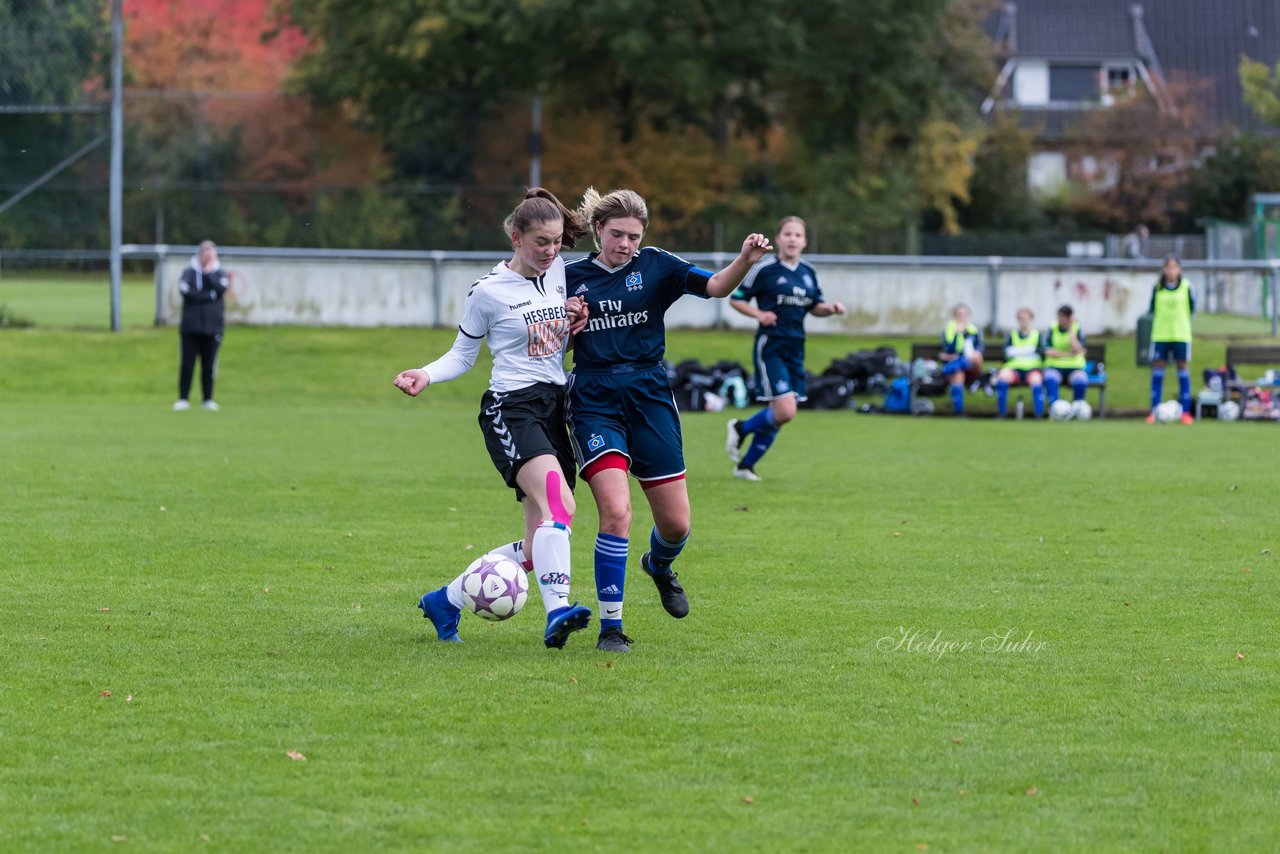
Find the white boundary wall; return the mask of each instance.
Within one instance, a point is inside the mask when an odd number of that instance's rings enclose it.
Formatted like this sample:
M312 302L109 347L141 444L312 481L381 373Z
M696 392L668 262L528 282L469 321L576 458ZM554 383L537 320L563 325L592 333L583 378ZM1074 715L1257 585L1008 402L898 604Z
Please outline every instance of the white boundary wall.
M937 335L957 302L969 303L979 326L1012 328L1019 305L1032 308L1038 325L1048 326L1060 304L1071 304L1086 333L1130 333L1147 308L1160 262L1115 262L1115 267L1083 266L1065 259L999 259L877 258L873 256L810 256L828 301L840 300L849 308L848 316L810 320L810 332L899 335ZM507 256L498 253L362 252L244 249L220 248L220 258L233 283L227 309L229 322L259 325L380 326L455 326L470 284ZM1262 301L1262 277L1260 269L1221 271L1212 272L1213 288L1204 287L1209 271L1188 269L1201 309L1258 315ZM177 282L195 247L132 247L135 253L156 252L156 323L177 324L181 311ZM751 330L755 324L722 301L685 297L667 311L667 325L672 328L725 326ZM719 270L732 256L687 255L702 267Z

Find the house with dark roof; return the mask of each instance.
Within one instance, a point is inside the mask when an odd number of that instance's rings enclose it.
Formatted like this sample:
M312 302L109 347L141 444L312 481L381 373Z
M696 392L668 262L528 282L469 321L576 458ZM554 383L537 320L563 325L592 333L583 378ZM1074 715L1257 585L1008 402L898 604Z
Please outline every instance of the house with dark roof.
M1137 86L1151 95L1156 109L1175 109L1177 97L1194 97L1207 142L1222 128L1234 127L1263 132L1276 132L1263 126L1245 103L1237 69L1243 55L1273 67L1280 59L1280 0L1005 0L986 23L996 46L1001 68L981 112L1012 111L1024 126L1036 128L1041 150L1030 163L1029 180L1033 187L1048 188L1065 180L1073 172L1062 149L1092 111L1106 109ZM1187 90L1169 85L1176 78L1194 84Z

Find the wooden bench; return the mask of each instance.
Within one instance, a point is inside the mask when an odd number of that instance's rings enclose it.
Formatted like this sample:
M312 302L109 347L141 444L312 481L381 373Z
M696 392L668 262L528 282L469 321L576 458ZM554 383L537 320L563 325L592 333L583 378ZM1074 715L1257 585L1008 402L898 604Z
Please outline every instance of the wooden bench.
M1104 365L1104 373L1100 376L1090 375L1089 386L1098 390L1097 417L1105 417L1106 380L1105 367L1106 347L1105 343L1086 343L1086 360L1091 363ZM935 360L940 362L941 346L939 339L926 342L915 342L911 345L909 365L913 367L917 359ZM923 384L912 371L910 385L910 399L913 408L916 395L940 395L946 392L947 384L945 380ZM1004 361L1001 351L988 349L984 354L984 372L998 367ZM1278 354L1277 363L1280 363L1280 347L1272 348ZM998 354L1001 358L995 359Z
M1225 360L1227 377L1237 374L1236 367L1240 365L1267 365L1280 368L1280 345L1229 345L1226 349ZM1224 400L1242 397L1247 390L1257 388L1265 384L1255 380L1237 379L1224 379Z

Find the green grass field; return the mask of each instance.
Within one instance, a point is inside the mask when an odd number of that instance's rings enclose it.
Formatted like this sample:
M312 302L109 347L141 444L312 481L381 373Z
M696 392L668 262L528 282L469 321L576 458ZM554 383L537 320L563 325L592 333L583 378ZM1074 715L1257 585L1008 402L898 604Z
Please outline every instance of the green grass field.
M474 419L488 366L412 401L392 389L391 376L440 352L453 337L445 330L231 329L223 350L218 395L224 411L173 413L177 333L139 325L118 334L37 329L0 331L0 577L7 600L0 720L0 849L244 850L957 851L1269 850L1274 847L1280 697L1273 425L1201 423L1193 427L1150 427L1132 418L1061 424L804 412L784 433L751 485L733 479L722 449L724 416L697 414L684 419L695 534L679 565L694 610L684 622L669 619L635 565L648 530L638 511L625 622L637 645L631 656L603 656L584 633L558 653L542 649L540 603L503 625L463 617L463 645L439 644L414 603L479 553L518 534L519 511L488 462ZM671 357L744 358L750 337L726 333L672 334ZM575 593L595 608L590 556L597 518L583 490L574 538ZM868 342L822 338L810 350L815 365ZM1112 394L1141 396L1143 373L1132 370Z

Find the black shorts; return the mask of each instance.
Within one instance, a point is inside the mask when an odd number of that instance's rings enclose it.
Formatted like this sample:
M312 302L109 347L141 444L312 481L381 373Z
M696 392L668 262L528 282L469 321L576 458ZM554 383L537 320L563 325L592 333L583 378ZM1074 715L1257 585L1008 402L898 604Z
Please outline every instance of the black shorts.
M516 484L517 473L524 462L537 456L554 455L558 460L570 490L576 486L576 468L567 430L563 387L547 383L538 383L512 392L501 393L488 390L482 398L478 420L491 459L508 486L516 490L516 499L522 501L526 495Z

